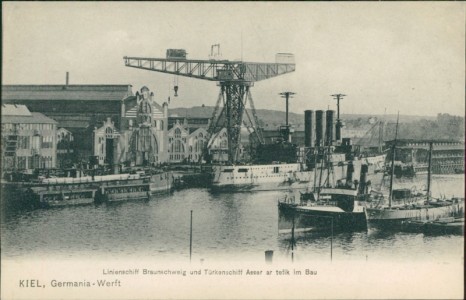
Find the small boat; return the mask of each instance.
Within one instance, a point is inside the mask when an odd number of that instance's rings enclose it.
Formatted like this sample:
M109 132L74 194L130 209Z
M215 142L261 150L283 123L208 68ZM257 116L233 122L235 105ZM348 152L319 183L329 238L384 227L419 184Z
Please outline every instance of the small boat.
M426 234L464 234L464 218L446 217L448 218L440 218L436 220L432 221L428 221L412 220L403 222L402 227L403 231L423 233Z
M443 218L430 222L425 223L423 228L423 232L427 234L464 234L464 218L450 218Z

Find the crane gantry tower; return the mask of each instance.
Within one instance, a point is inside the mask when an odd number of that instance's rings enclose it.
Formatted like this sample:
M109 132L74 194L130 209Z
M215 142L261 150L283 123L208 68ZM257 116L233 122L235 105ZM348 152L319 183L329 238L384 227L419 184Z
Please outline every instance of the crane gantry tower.
M222 60L200 60L186 59L186 52L178 57L173 57L168 53L178 49L168 49L166 58L124 57L125 66L204 80L216 81L220 87L220 92L208 131L210 142L221 128L227 128L228 144L228 163L235 163L238 159L241 127L244 122L243 118L244 112L260 143L263 140L250 91L255 82L260 81L295 71L295 65L294 60L281 63L262 63ZM249 114L245 107L249 99L253 118ZM220 105L223 101L223 106L220 111Z

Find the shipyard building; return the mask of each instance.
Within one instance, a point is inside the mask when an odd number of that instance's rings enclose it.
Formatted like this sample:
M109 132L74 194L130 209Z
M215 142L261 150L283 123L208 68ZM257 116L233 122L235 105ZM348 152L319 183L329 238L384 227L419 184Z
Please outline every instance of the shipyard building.
M1 164L3 170L21 169L23 170L43 168L55 168L57 160L57 153L56 149L57 141L57 122L41 113L35 112L30 112L26 106L22 105L14 105L2 104L1 120L2 128L2 160Z
M51 162L39 164L39 168L64 168L78 166L89 168L93 165L114 166L116 171L126 166L158 165L166 163L199 162L207 142L207 129L210 123L210 118L202 117L191 117L169 116L168 102L158 102L154 93L144 86L133 94L132 85L70 85L67 81L65 85L2 85L2 103L19 106L37 118L42 115L44 121L54 123L53 146L54 155ZM217 134L215 140L211 143L214 160L221 161L226 158L221 153L226 153L228 140L225 129ZM21 164L15 166L19 169L32 169L35 164L23 164L21 159ZM47 144L49 133L36 132Z

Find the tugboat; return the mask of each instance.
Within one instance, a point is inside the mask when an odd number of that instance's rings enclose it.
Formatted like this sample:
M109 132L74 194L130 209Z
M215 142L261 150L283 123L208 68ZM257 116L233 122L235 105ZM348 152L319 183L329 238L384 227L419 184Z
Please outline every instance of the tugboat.
M315 191L301 194L299 204L295 203L293 197L287 198L283 201L279 201L278 205L280 215L286 219L292 219L297 226L303 228L326 229L330 228L343 231L367 230L366 202L370 195L371 188L366 179L368 170L367 165L361 165L360 182L352 180L354 170L354 166L348 167L347 177L345 182L341 181L334 187L321 188L316 186Z

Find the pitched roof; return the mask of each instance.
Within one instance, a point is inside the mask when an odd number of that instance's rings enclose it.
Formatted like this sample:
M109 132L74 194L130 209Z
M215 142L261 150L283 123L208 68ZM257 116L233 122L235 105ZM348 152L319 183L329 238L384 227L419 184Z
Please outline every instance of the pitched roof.
M54 120L45 116L42 113L32 112L30 116L5 115L2 114L1 123L4 124L56 124L58 123Z
M3 104L1 108L1 115L4 116L31 116L31 113L28 108L24 105L23 105Z
M131 85L127 84L125 85L2 85L1 95L3 100L121 100L133 95Z

